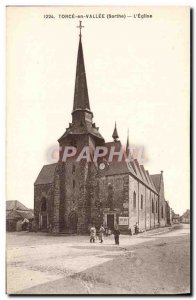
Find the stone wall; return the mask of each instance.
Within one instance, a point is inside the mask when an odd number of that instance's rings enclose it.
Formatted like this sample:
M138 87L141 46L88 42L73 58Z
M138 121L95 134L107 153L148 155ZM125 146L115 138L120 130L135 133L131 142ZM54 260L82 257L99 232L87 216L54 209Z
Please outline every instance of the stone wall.
M154 197L155 201L155 227L159 227L159 196L155 194L155 199ZM157 206L157 210L156 208Z
M111 211L116 213L116 220L117 225L119 222L118 220L119 216L124 216L128 217L128 213L129 193L129 179L128 175L124 174L126 175L117 175L101 177L98 180L98 188L97 197L99 200L101 205L100 214L100 219L103 224L104 222L104 212L108 212L109 213ZM112 207L110 207L109 198L109 186L111 186L113 191ZM122 226L121 229L128 229L128 226Z
M159 196L159 214L160 226L162 227L166 226L167 222L167 217L165 203L164 188L163 175L162 173L161 180ZM162 213L163 210L163 215Z
M54 184L37 184L39 185L34 185L34 214L36 223L39 229L40 222L39 218L41 205L42 198L45 197L47 201L47 205L48 223L51 224L53 227L54 217Z
M145 203L146 205L145 197L145 193L146 187L142 184L138 182L139 194L138 201L139 201L138 205L139 213L139 226L140 230L144 230L145 232L146 228L146 210ZM142 204L143 201L143 206Z
M130 175L129 176L129 227L133 233L134 231L134 227L136 223L137 222L139 226L139 229L143 231L152 229L159 226L158 215L158 195L151 190L143 184ZM153 210L153 204L151 203L154 203L154 213ZM157 210L156 207L156 202L157 204ZM134 200L135 197L135 202Z
M150 230L151 228L151 200L150 202L151 196L151 190L150 190L147 188L145 188L145 193L146 199L145 197L146 209L146 230Z
M129 227L131 230L133 234L134 230L134 225L139 222L139 194L138 181L133 177L129 175Z
M164 197L164 192L163 177L161 184L160 192L159 196L132 176L127 174L105 176L101 176L95 164L91 162L87 163L85 159L77 163L74 159L66 162L59 161L56 167L53 184L43 184L35 185L34 207L35 211L35 220L39 226L40 220L40 207L43 196L47 199L47 209L48 225L52 226L53 232L81 233L88 232L90 224L94 223L97 228L103 224L107 213L112 211L115 216L115 222L119 225L119 217L129 217L129 224L119 226L122 231L130 229L134 233L134 227L137 221L139 229L143 231L166 225L167 213ZM110 195L112 191L112 202ZM73 215L75 219L75 224L73 221ZM152 208L154 202L154 212ZM162 213L162 206L163 208L163 216Z
M88 163L85 161L76 162L75 160L71 160L66 162L59 162L56 169L54 185L54 232L63 231L69 233L73 233L75 232L80 233L87 232L89 224L92 222L91 211L92 208L95 207L95 197L96 181L95 177L96 175L96 171L93 163ZM77 227L75 228L71 218L74 213L77 218ZM94 214L94 218L97 218L97 214L96 209L92 210Z

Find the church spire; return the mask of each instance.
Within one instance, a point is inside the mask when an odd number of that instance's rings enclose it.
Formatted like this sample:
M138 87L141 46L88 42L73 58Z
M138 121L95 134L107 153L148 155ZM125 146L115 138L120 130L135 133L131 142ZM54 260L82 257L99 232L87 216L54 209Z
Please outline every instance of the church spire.
M129 130L128 128L127 137L126 150L126 154L129 155L129 144L130 146L129 141Z
M77 110L90 110L90 107L88 93L86 77L85 68L84 62L83 51L81 36L81 30L84 26L81 25L82 20L77 28L80 28L79 41L78 51L77 64L76 72L75 87L74 97L73 112Z
M93 114L90 109L86 77L83 53L82 43L82 39L81 30L84 26L82 26L82 22L80 20L78 28L80 29L79 34L79 41L77 61L76 74L75 84L74 99L72 115L72 121L69 125L64 134L58 140L61 146L65 144L67 145L71 143L73 145L77 144L77 140L79 135L83 135L83 137L86 135L91 136L91 137L96 145L101 145L104 143L104 139L100 133L99 134L99 129L93 121ZM86 143L87 139L83 139L84 143ZM69 136L68 140L65 139Z
M115 126L112 137L113 137L114 141L116 142L119 137L117 132L116 123L115 121Z

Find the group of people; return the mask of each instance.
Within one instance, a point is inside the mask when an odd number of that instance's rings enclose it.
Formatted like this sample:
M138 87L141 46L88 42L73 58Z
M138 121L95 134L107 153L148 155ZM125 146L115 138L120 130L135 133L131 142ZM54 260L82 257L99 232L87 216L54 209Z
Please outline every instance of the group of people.
M113 231L114 232L111 232L110 228L105 228L103 227L105 226L101 225L97 235L97 231L94 225L92 225L90 229L90 242L94 244L97 237L98 236L101 244L102 242L103 244L104 236L104 232L107 237L107 235L111 235L111 233L115 234L114 235L115 244L118 245L119 245L119 241L120 231L118 227L118 225L116 225ZM136 224L134 226L134 233L136 236L139 232L139 225L136 221ZM130 235L132 235L131 228L130 230Z
M108 235L112 234L110 229L106 229L106 231L103 225L101 225L99 231L98 235L99 237L100 243L103 243L104 235L105 232ZM97 236L97 232L95 227L93 224L92 227L90 229L90 241L91 243L95 243L95 240ZM120 231L118 227L119 226L115 226L114 230L113 231L115 243L117 245L119 245L119 239Z

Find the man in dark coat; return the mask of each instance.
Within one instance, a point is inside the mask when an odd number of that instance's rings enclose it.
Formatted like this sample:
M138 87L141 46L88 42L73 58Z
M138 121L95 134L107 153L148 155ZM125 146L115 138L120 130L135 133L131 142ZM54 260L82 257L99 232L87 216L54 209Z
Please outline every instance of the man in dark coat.
M135 235L139 233L139 229L137 221L134 227L135 229Z
M116 225L114 229L114 233L113 231L114 235L115 243L117 245L119 245L119 239L120 231L117 225Z

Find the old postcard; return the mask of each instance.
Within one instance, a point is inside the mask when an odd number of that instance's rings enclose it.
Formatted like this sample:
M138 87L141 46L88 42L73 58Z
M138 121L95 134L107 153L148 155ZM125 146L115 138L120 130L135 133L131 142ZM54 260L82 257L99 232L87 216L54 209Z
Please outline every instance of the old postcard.
M73 295L171 295L191 293L190 276L190 120L190 7L126 6L8 6L7 11L7 87L7 199L6 204L7 294L34 295L40 294Z

